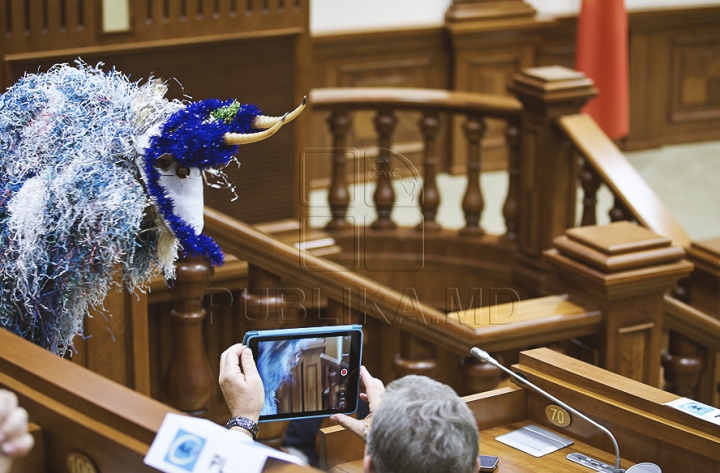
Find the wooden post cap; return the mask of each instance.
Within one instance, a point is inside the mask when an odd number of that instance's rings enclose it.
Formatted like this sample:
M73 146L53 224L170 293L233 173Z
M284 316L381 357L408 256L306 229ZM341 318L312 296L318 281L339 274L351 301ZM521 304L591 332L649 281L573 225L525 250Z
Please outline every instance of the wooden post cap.
M445 19L449 23L468 21L475 21L502 20L522 18L527 19L531 19L535 17L536 11L533 6L527 3L523 0L455 0L446 12Z
M683 258L686 252L680 247L672 245L670 239L658 235L647 229L628 222L617 222L608 225L600 226L587 226L568 229L565 235L555 238L552 243L560 253L588 265L605 273L613 273L645 267L676 262Z
M521 72L516 74L508 87L522 102L531 99L541 100L546 103L563 102L583 103L597 95L598 91L594 86L592 80L583 73L563 66L545 66L525 69Z
M566 234L552 240L555 248L544 252L546 261L572 280L574 284L585 285L585 290L592 290L590 286L602 287L604 291L614 288L637 286L647 289L651 287L671 284L679 278L687 276L693 269L693 264L683 259L686 251L681 247L672 245L671 240L630 222L616 222L608 225L579 227L566 230Z

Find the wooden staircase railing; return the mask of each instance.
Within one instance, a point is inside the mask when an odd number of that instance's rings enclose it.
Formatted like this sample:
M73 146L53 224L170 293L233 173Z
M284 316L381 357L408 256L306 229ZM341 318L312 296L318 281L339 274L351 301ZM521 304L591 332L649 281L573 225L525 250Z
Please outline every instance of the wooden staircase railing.
M667 209L660 199L617 147L604 133L589 115L577 114L560 117L558 123L585 161L584 171L596 176L587 178L592 181L601 182L607 185L629 217L658 234L671 238L676 245L687 247L690 243L690 238L674 217ZM594 208L588 207L583 215L583 222L595 224Z

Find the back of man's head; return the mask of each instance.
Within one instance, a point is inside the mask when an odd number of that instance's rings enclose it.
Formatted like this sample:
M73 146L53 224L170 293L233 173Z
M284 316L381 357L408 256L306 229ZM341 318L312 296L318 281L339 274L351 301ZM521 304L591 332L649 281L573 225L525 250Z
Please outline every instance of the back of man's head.
M470 410L451 388L427 377L410 375L389 384L380 404L373 416L372 426L367 439L367 454L371 456L373 468L378 473L471 473L475 471L478 451L478 434L476 422Z

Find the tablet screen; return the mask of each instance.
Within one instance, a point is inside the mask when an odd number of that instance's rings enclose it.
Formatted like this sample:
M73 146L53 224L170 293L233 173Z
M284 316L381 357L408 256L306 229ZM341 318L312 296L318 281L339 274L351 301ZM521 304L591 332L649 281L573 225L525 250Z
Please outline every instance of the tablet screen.
M361 343L358 331L352 331L345 333L336 333L319 336L315 335L260 337L250 339L249 345L253 352L265 391L265 403L261 412L261 421L330 415L337 413L350 413L356 411L359 376L360 350Z

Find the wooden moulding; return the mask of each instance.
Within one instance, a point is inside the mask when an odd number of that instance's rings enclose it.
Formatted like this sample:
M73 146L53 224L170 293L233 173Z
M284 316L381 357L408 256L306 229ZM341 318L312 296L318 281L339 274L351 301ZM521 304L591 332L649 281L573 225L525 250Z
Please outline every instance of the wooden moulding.
M527 68L520 73L516 74L509 88L521 101L531 98L548 103L569 101L574 103L579 101L581 106L588 100L597 95L598 91L594 86L592 80L588 78L581 72L562 66L546 66L540 67Z
M600 365L609 370L630 378L656 386L661 382L659 372L663 317L664 293L693 270L693 265L682 259L685 251L650 231L627 222L617 222L606 226L588 226L567 231L565 236L554 240L556 248L544 252L546 260L555 270L561 285L569 292L571 300L591 301L601 308L603 316L602 327L596 342L600 357Z
M676 280L687 275L692 271L693 265L682 259L685 254L684 250L677 246L671 246L670 240L629 222L618 222L603 226L588 226L568 230L565 235L555 238L553 242L556 248L545 251L546 260L558 269L564 279L575 280L574 287L583 287L583 291L603 295L608 298L628 296L670 286Z
M455 0L446 13L445 18L448 23L467 21L485 21L515 19L533 19L536 13L535 9L530 5L521 0Z
M566 234L553 240L554 245L560 253L573 258L603 272L610 273L675 262L681 259L685 253L681 247L671 246L671 240L661 237L646 229L627 222L619 222L613 225L603 226L581 227L567 230Z
M674 468L667 469L674 456L685 457L689 459L689 455L698 456L692 460L706 465L720 461L720 426L664 405L680 396L632 380L627 378L564 356L545 348L541 348L520 353L520 364L515 366L533 382L574 406L581 406L580 411L599 420L614 433L618 440L621 454L635 461L647 461L659 464L664 471L680 471ZM631 454L641 451L641 458ZM695 471L710 471L702 468Z
M700 242L693 242L687 249L687 256L698 268L702 268L702 270L711 274L717 278L720 278L720 238L707 239Z

